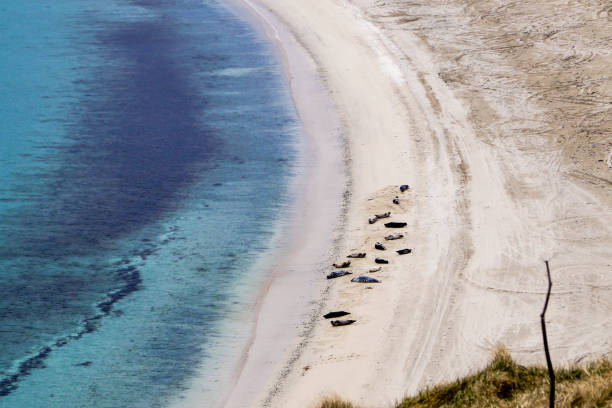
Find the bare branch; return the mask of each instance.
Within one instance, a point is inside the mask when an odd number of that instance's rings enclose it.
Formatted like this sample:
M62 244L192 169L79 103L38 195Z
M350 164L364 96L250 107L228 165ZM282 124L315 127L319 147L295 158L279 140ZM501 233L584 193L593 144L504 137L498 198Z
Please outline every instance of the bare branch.
M547 310L548 305L552 286L549 265L548 261L545 261L547 273L548 281L548 288L545 303L542 312L540 316L541 320L541 325L545 352L550 382L549 407L554 408L555 396L555 375L550 356L545 323L545 314Z

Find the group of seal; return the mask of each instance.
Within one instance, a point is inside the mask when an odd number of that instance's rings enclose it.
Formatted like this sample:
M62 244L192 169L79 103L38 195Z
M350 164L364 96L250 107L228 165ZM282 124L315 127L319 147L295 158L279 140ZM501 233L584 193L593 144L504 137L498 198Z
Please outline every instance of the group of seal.
M380 283L380 281L376 279L362 275L351 279L351 282L360 283ZM326 277L329 279L333 279L352 274L352 272L345 270L331 271ZM350 314L349 312L341 311L332 311L322 316L326 319L341 317ZM356 322L356 320L350 319L348 320L331 320L331 325L335 327L350 325ZM347 255L347 258L363 259L368 255L364 252L356 252ZM342 262L332 264L333 267L338 268L345 268L351 265L351 261L344 261ZM382 268L378 268L374 269L370 269L370 272L375 272L380 270ZM383 218L390 216L390 212L388 215L382 214Z
M380 280L367 276L361 275L351 279L351 282L360 283L380 283ZM350 325L357 321L349 318L345 320L331 320L331 326L336 327ZM340 311L332 311L322 316L326 319L341 317L350 314L350 312ZM332 279L352 274L352 272L344 270L330 272L327 276L327 279ZM391 212L384 212L386 213L376 214L372 217L368 219L369 224L373 224L380 219L391 217ZM406 226L407 222L388 222L384 224L386 228L402 228ZM332 264L333 267L340 269L349 267L352 261L344 261ZM354 258L358 259L367 257L365 252L356 252L347 255L347 258ZM387 240L395 240L403 238L404 234L393 234L383 237ZM408 254L413 251L409 247L395 251L400 255ZM378 264L387 264L390 262L387 259L376 257L374 262ZM373 248L383 251L387 249L381 242L376 242ZM374 268L370 268L368 272L373 273L382 270L381 266ZM409 189L409 185L405 184L399 187L402 193ZM399 205L399 198L397 195L392 199L393 204Z

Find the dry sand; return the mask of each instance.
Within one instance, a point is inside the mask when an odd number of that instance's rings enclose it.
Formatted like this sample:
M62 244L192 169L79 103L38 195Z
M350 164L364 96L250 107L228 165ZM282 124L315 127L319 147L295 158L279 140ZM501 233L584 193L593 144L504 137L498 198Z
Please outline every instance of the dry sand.
M368 252L366 258L352 261L353 276L363 273L383 281L377 284L350 283L350 277L335 279L323 288L322 311L347 310L358 323L337 329L321 318L294 340L292 348L274 352L274 339L263 331L256 336L226 407L310 407L324 396L336 395L365 406L384 406L424 386L461 376L484 365L496 343L503 343L521 363L543 363L539 316L546 288L544 259L550 260L554 285L547 319L552 358L557 365L595 357L612 351L612 70L612 6L609 2L549 1L512 2L486 1L259 0L293 35L312 57L340 116L349 157L347 168L350 178L344 229L336 246L337 260L354 251ZM384 242L383 237L398 230L387 230L381 221L369 226L368 216L391 210L391 221L407 221L403 240ZM263 325L273 317L266 304L282 307L278 295L264 297L258 319ZM377 255L390 260L379 273L367 273ZM297 48L289 34L278 37L286 51ZM393 250L406 247L413 248L413 254L398 256ZM257 363L267 352L275 356L269 365ZM377 240L389 246L380 254L372 247ZM308 91L294 89L298 103ZM409 192L399 193L397 185L410 184ZM400 196L400 206L390 203L395 194ZM272 27L281 27L270 17Z

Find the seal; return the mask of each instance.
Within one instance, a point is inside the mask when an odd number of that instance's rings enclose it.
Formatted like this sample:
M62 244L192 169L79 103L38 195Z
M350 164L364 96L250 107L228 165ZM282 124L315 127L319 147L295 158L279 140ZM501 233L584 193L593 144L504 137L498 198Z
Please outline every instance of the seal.
M341 263L336 263L332 264L333 267L340 268L345 268L349 266L350 266L351 262L349 261L345 261Z
M379 214L375 214L375 218L378 219L386 218L390 217L391 213L392 212L387 212L385 213Z
M369 224L374 224L378 219L374 217L375 218L369 218L368 220Z
M354 253L347 255L347 258L364 258L366 257L366 253Z
M372 273L377 272L383 269L381 268L383 267L376 267L378 268L373 268L369 269L369 272Z
M408 248L404 249L402 249L395 251L399 254L402 255L406 254L410 254L412 251L412 249Z
M327 275L327 279L332 279L344 276L350 274L352 274L352 272L344 270L340 271L334 271L332 272Z
M341 317L350 314L349 312L341 311L333 311L335 312L330 312L322 316L326 319Z
M335 327L348 325L352 324L356 322L356 320L332 320L331 323L331 325Z
M375 249L380 250L386 250L386 249L383 244L379 243L381 242L376 242L374 246Z
M392 201L394 204L399 205L400 201L399 203L399 199L398 196L395 196L395 197Z
M402 234L391 234L393 235L389 235L383 238L386 240L394 240L403 238L405 236Z
M359 276L354 278L353 279L352 277L351 282L362 283L380 283L380 281L374 278L366 276Z
M387 264L389 263L388 260L381 258L376 258L375 261L375 263L380 264Z
M409 185L405 184L404 184L399 187L399 188L402 193L408 190L409 189Z
M390 222L383 224L388 228L402 228L406 226L408 224L405 222Z

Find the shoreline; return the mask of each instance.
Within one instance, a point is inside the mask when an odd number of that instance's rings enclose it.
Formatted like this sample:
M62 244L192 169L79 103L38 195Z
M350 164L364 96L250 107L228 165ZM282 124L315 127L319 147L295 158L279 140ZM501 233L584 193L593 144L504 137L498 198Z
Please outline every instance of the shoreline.
M249 343L244 352L232 386L219 407L249 407L262 402L266 406L276 386L296 359L314 323L318 310L322 305L320 298L326 293L326 283L323 279L324 264L331 258L335 242L342 229L343 194L346 188L345 155L342 138L342 127L311 57L282 23L260 5L249 0L232 0L232 7L248 20L255 29L263 32L279 55L291 98L300 122L301 157L306 161L299 167L306 172L297 176L292 190L294 199L289 218L291 226L286 226L282 234L290 243L274 252L282 255L264 288L258 297L253 319L254 325Z
M221 358L229 364L213 378L207 373L198 374L190 380L186 392L173 398L170 406L174 408L199 408L204 400L208 406L223 407L250 407L268 397L268 391L286 372L287 362L296 359L295 354L312 328L317 309L322 304L319 300L328 290L324 276L324 264L332 258L333 249L343 226L343 208L345 204L346 155L342 137L342 126L310 57L283 25L264 9L248 0L230 0L219 5L250 25L257 36L266 41L277 60L298 120L296 141L297 161L288 188L289 206L277 222L271 246L250 269L263 274L254 282L258 285L250 312L239 324L249 326L244 345L237 360L227 355ZM212 396L204 390L216 383L221 388ZM237 322L228 322L228 327L236 326Z

